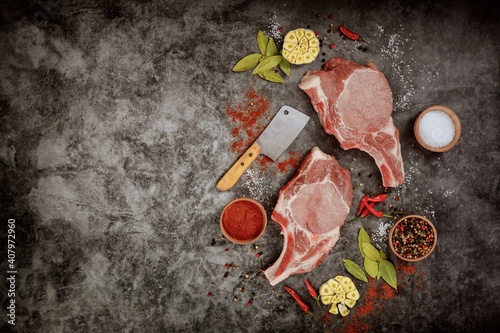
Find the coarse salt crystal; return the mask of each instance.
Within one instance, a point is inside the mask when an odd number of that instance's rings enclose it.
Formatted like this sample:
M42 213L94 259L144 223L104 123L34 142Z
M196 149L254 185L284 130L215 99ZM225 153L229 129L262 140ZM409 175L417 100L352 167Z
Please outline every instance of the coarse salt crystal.
M455 135L455 126L450 116L444 112L437 110L432 110L423 115L419 123L419 133L422 139L426 144L435 148L441 148L451 143Z

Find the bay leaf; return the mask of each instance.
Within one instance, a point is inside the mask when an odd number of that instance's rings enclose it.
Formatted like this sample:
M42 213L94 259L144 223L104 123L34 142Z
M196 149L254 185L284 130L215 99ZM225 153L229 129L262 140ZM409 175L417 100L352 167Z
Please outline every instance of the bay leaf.
M367 257L372 260L377 261L381 261L382 259L379 252L374 246L369 243L364 242L363 244L362 242L362 247L366 257Z
M290 76L291 66L291 64L283 57L282 61L279 64L280 69L288 76Z
M361 228L358 235L358 245L363 258L365 258L365 254L362 247L362 243L370 243L370 238L366 231L362 226Z
M379 251L381 259L387 259L387 257L383 250L381 248Z
M258 46L260 51L262 55L266 55L266 51L268 44L268 37L264 35L264 33L260 30L258 31L257 40Z
M283 83L285 82L283 78L277 73L272 69L270 69L262 73L258 73L259 76L264 79L271 82Z
M276 55L279 55L279 53L275 43L273 39L274 38L270 38L268 42L267 49L266 47L266 52L265 56L268 57Z
M368 274L370 276L375 279L379 272L379 263L376 261L369 259L371 258L365 257L364 262L364 266L365 270Z
M381 273L381 276L389 285L397 290L397 277L394 265L390 262L389 261L384 259L380 263L379 269Z
M260 62L257 66L252 73L252 75L265 72L266 71L278 65L283 57L280 55L275 55L277 56L272 56L265 59Z
M362 281L367 282L368 282L368 279L367 279L365 274L361 268L361 267L351 260L347 259L343 259L344 263L344 265L347 271L356 278Z
M251 54L243 58L233 67L232 71L237 72L241 72L249 70L255 67L259 62L260 58L264 57L260 54Z

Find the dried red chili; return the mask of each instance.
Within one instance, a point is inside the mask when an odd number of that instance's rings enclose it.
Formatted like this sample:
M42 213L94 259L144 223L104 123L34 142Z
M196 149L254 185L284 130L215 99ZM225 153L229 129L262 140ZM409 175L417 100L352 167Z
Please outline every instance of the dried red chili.
M371 47L371 45L360 37L358 34L351 31L345 28L344 26L340 25L339 28L344 35L353 40L365 42L364 43Z
M321 310L321 304L320 306L319 300L317 296L317 293L310 283L306 280L305 279L305 283L309 293L313 298L317 301L318 305L320 308Z
M377 217L392 217L392 216L384 214L383 212L377 211L372 207L374 206L368 205L366 206L367 208L370 212L371 213Z
M360 207L358 211L357 216L359 216L362 212L363 210L366 206L368 202L368 196L364 195L366 196L363 196L360 202Z
M309 306L308 306L304 303L300 297L295 291L290 288L285 286L285 288L292 296L296 301L303 311L315 317L316 319L316 316L310 310Z
M390 192L388 193L383 193L374 197L368 197L368 199L366 199L370 202L382 202L386 200L390 193Z
M363 218L369 215L370 215L370 211L365 205L365 208L361 214L357 217L350 221L347 222L350 223L360 218ZM370 202L366 205L368 206L369 205L373 208L375 204L375 202Z

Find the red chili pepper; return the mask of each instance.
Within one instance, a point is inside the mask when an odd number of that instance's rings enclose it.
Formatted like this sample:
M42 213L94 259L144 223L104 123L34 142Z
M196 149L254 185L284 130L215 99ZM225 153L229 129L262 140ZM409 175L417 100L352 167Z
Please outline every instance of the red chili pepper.
M366 199L370 202L384 202L386 200L390 193L383 193L374 197L368 197L368 199Z
M357 216L359 216L362 212L363 210L366 206L368 202L368 198L369 199L366 195L364 196L363 196L360 202L360 207L358 211Z
M366 207L370 212L371 213L377 217L392 217L392 216L384 214L383 212L378 211L374 210L373 206L369 205L366 206Z
M370 213L370 211L367 206L369 205L373 208L375 204L375 202L368 202L363 211L359 216L350 221L347 222L350 223L360 218L363 218L369 215Z
M318 305L320 308L321 310L321 304L320 306L319 300L317 296L317 292L315 290L307 280L305 280L305 283L309 293L313 298L317 301Z
M289 292L299 305L303 311L315 317L316 319L316 316L311 312L309 307L303 302L298 294L293 290L288 287L285 286L285 289Z
M361 41L365 43L371 47L371 45L361 38L358 34L351 31L345 28L344 26L340 25L339 29L340 29L342 33L352 40Z

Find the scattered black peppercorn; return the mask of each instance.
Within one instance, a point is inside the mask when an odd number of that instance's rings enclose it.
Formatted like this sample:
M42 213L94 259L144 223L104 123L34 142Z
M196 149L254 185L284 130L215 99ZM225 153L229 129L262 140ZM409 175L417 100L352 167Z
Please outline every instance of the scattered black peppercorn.
M326 32L331 33L333 31L330 29Z
M365 52L369 49L365 47L365 49L364 47L362 51Z
M320 60L323 62L325 62L325 59Z
M324 52L323 51L322 56L325 56L327 54Z
M307 25L307 29L308 27L310 30L311 26L312 25Z

